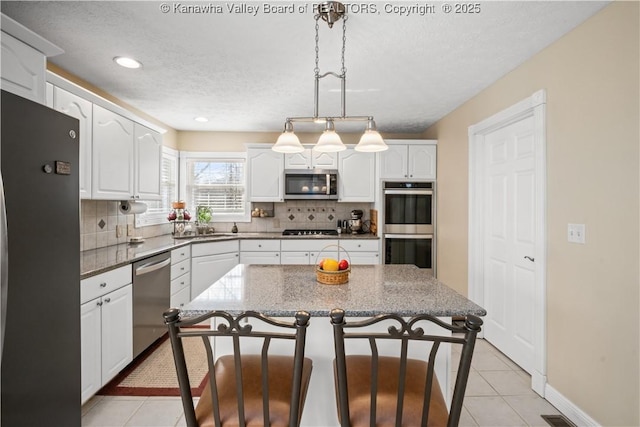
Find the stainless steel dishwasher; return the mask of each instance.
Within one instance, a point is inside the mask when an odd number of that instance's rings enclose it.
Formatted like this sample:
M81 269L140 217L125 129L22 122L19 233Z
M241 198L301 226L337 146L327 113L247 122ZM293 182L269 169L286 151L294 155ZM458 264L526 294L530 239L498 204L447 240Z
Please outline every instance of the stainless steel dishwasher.
M133 263L133 357L135 358L151 344L168 330L163 321L163 312L169 308L170 302L170 283L171 261L169 251Z

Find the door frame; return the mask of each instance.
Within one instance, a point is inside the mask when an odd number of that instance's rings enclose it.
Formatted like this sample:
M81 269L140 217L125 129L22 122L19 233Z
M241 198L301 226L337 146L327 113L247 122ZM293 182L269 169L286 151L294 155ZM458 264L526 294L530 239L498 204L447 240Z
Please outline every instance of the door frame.
M543 88L527 98L507 108L480 122L469 127L468 132L469 166L469 186L468 287L469 299L484 307L484 243L483 236L485 220L483 212L485 184L484 180L485 166L484 152L485 144L485 136L489 133L523 119L534 117L535 169L536 176L535 187L535 248L534 252L535 264L534 323L534 367L531 373L533 390L544 398L547 366L546 343L546 305L547 245L546 233L547 227L546 210L546 92Z

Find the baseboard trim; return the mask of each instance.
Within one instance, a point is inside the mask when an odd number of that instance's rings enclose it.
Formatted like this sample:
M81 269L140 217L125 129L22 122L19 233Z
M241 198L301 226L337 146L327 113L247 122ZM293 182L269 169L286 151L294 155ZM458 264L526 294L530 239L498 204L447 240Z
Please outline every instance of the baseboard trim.
M559 392L547 383L545 389L545 399L555 407L567 418L577 425L587 427L601 427L599 424L581 409Z

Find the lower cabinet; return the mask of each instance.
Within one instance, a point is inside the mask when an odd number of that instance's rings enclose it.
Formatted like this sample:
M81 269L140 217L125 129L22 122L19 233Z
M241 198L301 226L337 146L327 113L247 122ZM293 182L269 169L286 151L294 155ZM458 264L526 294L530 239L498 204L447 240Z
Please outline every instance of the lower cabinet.
M268 239L264 240L240 240L240 263L245 264L258 264L277 265L281 264L280 257L280 240L274 239Z
M223 276L236 265L239 263L239 244L237 240L212 242L192 244L191 253L191 286L190 299L192 300Z
M311 265L323 258L334 258L336 259L340 257L338 250L338 240L315 240L294 239L290 240L281 240L281 263L284 265Z
M171 251L171 289L170 306L174 308L181 308L191 301L191 247L188 245Z
M340 241L340 246L347 251L351 260L351 264L356 265L369 265L380 264L379 244L379 240L375 239L345 239Z
M127 266L107 273L83 280L81 287L82 302L81 307L81 399L83 404L112 379L125 367L132 361L133 349L132 331L133 327L131 271L131 267Z

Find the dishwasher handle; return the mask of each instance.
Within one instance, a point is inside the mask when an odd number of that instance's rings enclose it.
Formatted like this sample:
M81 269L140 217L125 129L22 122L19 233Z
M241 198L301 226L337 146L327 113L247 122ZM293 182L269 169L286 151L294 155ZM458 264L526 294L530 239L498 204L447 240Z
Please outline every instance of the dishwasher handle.
M171 260L169 257L168 259L158 262L149 263L138 266L135 270L135 275L140 276L158 270L167 266L170 264Z

